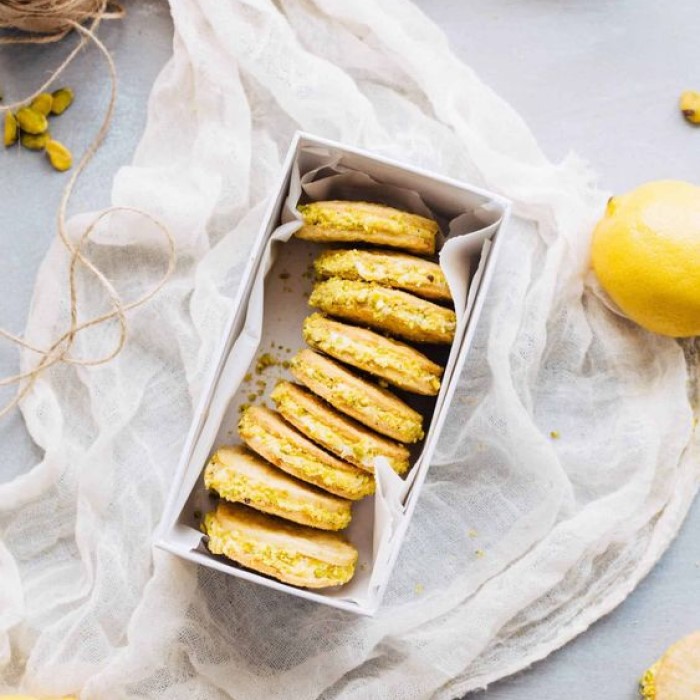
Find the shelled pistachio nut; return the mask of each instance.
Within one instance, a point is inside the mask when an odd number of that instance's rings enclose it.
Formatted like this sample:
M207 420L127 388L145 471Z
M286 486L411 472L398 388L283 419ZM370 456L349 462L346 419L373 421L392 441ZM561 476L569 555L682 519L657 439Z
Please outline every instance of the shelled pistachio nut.
M51 113L53 101L52 95L48 93L41 93L30 103L30 108L39 113L47 117Z
M32 150L40 151L45 149L46 145L50 139L50 135L48 131L41 134L36 134L21 133L20 138L20 142L23 147Z
M51 113L54 115L60 115L68 109L72 103L74 99L73 91L70 88L64 87L53 92L52 97L52 102Z
M4 127L4 145L7 147L14 145L17 141L18 135L18 127L16 118L11 112L7 111L5 114Z
M686 120L694 124L700 124L700 92L692 91L686 91L681 94L679 105L682 113Z
M64 145L57 141L49 139L45 146L47 156L52 166L59 171L65 171L71 168L72 164L72 154Z
M22 131L31 134L40 134L46 131L48 127L48 121L46 116L36 111L30 107L23 107L17 112L16 117L19 126Z

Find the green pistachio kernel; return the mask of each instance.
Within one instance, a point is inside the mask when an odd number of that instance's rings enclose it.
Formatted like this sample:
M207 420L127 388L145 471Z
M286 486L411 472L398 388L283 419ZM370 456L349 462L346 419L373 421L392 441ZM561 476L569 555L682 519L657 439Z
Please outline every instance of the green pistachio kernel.
M47 155L52 166L59 171L65 171L71 168L72 164L72 154L64 145L57 141L53 140L49 140L46 145L45 148Z
M41 93L30 104L31 109L47 117L51 113L53 101L52 95L48 93Z
M16 119L14 115L8 111L5 113L4 130L4 145L7 147L14 145L17 141L18 133L18 127Z
M30 107L23 107L17 112L16 117L21 130L26 133L35 135L44 133L48 127L48 121L46 116L36 111Z
M50 138L50 134L46 132L42 134L37 134L21 133L20 138L20 142L23 147L28 149L37 151L44 150Z
M74 99L73 91L70 88L64 87L53 92L52 97L52 102L51 113L54 115L60 115L68 109L72 103Z

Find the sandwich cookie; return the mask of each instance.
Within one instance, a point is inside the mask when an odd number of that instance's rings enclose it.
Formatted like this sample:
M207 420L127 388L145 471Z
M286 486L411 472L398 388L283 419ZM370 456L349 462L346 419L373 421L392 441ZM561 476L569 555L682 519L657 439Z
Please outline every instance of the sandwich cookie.
M295 378L338 410L382 434L404 443L413 443L423 439L422 416L393 394L354 374L335 361L311 350L306 349L299 352L291 361L290 369Z
M324 251L315 259L314 266L316 274L323 278L337 277L349 280L361 280L403 290L431 300L449 302L452 298L446 279L439 265L421 258L391 251L376 250L336 249Z
M251 449L270 462L291 475L321 488L343 498L357 500L373 493L375 486L373 476L366 471L345 462L329 454L289 425L275 412L261 406L251 406L245 410L239 423L239 435Z
M405 212L383 205L364 202L336 201L321 201L297 206L304 222L302 227L294 235L301 239L319 242L359 242L388 247L403 249L416 254L429 255L434 254L438 223L425 217Z
M308 304L325 312L354 322L371 326L414 342L448 344L453 341L456 327L456 315L453 311L405 292L372 283L332 278L314 285Z
M407 391L424 395L436 395L440 388L443 368L409 345L387 338L372 331L339 322L315 313L305 319L303 326L303 336L308 345L352 366L383 379L391 384Z
M210 552L217 555L223 555L245 567L292 585L307 588L320 588L343 585L353 577L358 557L358 551L339 534L326 532L278 519L238 504L232 504L220 501L216 510L206 514L203 521L202 528L208 538L206 545Z
M244 503L254 508L301 524L326 530L339 530L348 526L351 519L351 501L330 494L291 477L241 446L219 448L214 454L205 469L204 480L206 488L215 491L227 501Z
M368 471L373 471L377 462L383 459L396 472L401 475L409 469L409 450L404 446L382 437L338 412L326 403L299 385L282 380L273 390L271 397L282 416L297 429L309 438L348 462Z

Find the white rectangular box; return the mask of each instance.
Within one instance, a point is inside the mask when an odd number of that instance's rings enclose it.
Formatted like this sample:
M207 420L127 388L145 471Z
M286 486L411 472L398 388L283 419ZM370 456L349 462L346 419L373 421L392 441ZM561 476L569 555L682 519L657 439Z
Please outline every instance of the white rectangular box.
M296 133L284 164L281 183L266 213L236 298L234 310L190 430L156 539L156 545L190 561L287 593L361 614L372 615L379 606L414 509L478 320L510 211L510 202L487 191L353 148L302 133ZM289 378L283 363L304 345L301 333L302 321L311 311L305 301L312 284L309 266L321 246L289 237L300 226L295 209L299 196L309 199L340 199L377 201L436 218L446 238L439 259L449 281L458 321L452 348L426 351L446 368L438 397L402 397L425 416L426 439L412 452L411 470L403 480L386 467L377 471L377 494L353 505L353 522L345 534L361 553L355 578L343 587L318 591L303 590L263 576L207 551L199 527L202 512L214 507L202 482L202 472L211 453L221 445L240 442L235 429L242 404L264 401L278 378Z

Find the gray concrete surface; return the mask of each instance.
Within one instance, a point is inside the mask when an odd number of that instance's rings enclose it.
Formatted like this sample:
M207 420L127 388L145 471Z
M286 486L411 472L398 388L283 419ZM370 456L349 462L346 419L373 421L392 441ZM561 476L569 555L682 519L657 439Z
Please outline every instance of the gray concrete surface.
M456 53L524 116L550 158L558 161L572 149L589 161L608 190L624 190L646 180L671 177L700 182L700 129L691 129L677 114L676 100L682 88L700 88L695 27L700 26L700 4L693 0L659 3L652 0L582 0L573 4L555 0L418 0L418 5L446 30ZM529 670L493 685L485 694L486 700L590 700L633 700L637 676L672 641L700 624L700 505L695 505L679 537L652 573L618 609L566 647ZM52 172L40 155L16 151L0 154L0 325L18 332L24 327L37 269L53 236L55 211L66 176ZM95 209L107 203L112 173L130 159L145 123L145 107L151 84L170 52L172 26L165 3L154 0L130 1L127 21L104 26L102 37L115 56L120 74L120 95L112 133L93 164L90 177L78 190L73 210ZM77 123L97 126L108 93L104 68L95 50L89 50L71 67L64 82L78 87L75 107L56 123L55 134L79 152L90 139L91 132L74 128ZM0 50L0 83L8 99L39 82L66 47ZM17 417L0 422L0 481L6 481L30 467L39 455ZM0 376L17 370L17 354L0 345Z

